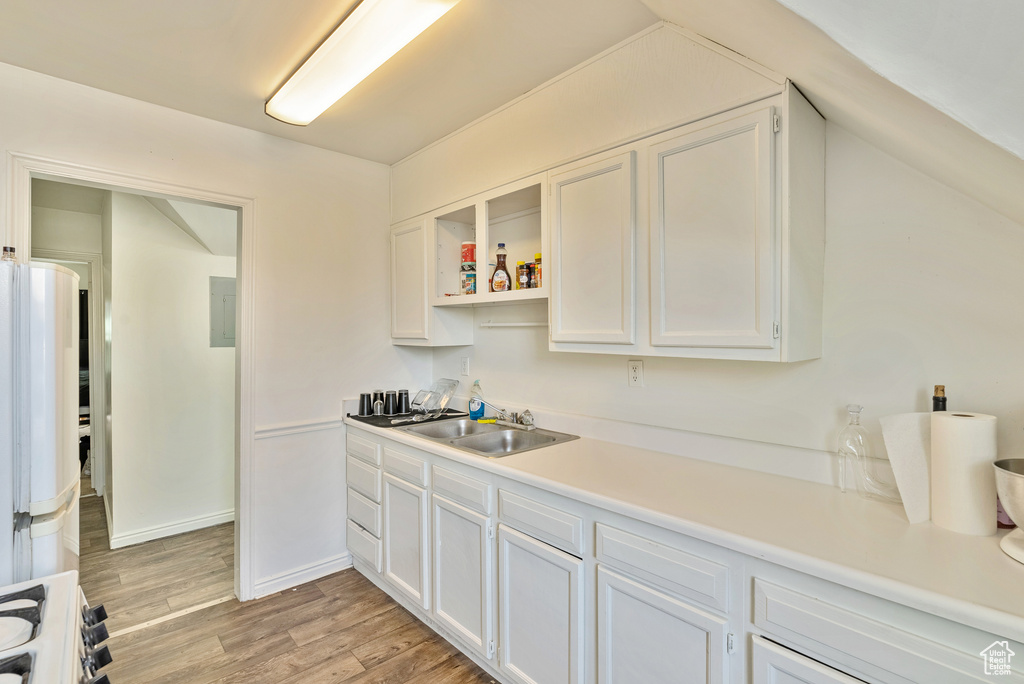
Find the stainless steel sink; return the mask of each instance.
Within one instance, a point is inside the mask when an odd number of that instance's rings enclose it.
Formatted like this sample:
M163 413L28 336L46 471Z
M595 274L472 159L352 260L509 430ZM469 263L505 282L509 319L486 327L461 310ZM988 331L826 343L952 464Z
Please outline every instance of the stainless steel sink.
M398 430L411 433L435 441L444 443L458 449L489 458L498 458L576 439L578 436L541 429L527 430L504 428L494 424L480 423L467 419L461 419L397 428Z
M454 419L412 426L401 429L411 433L438 440L445 440L483 433L499 431L499 427L493 424L482 424L469 419Z

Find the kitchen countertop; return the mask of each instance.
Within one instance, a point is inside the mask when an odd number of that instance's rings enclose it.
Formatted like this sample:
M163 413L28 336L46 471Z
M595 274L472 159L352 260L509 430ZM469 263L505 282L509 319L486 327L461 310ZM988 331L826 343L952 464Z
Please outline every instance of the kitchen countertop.
M350 426L487 471L672 530L1024 643L1024 567L999 550L1000 535L979 537L958 534L927 523L910 525L901 506L868 500L835 487L593 439L583 438L498 459L484 459L406 432L369 427L346 418Z

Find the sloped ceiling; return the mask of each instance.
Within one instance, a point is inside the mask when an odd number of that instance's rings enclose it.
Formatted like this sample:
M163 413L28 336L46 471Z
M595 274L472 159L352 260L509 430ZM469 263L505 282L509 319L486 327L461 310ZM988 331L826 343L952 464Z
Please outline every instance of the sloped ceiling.
M958 67L947 64L950 82L975 79L982 72L987 82L999 81L1013 94L991 94L987 101L970 103L969 91L957 96L943 80L941 67L911 68L942 48L941 44L924 47L899 43L929 29L908 27L913 17L899 15L898 20L885 11L884 0L845 3L838 0L642 0L659 17L688 28L792 79L825 117L925 173L1023 224L1024 218L1024 161L1006 146L1014 147L1010 129L1019 135L1022 118L1020 99L1024 83L1024 70L1008 71L980 58ZM956 49L963 52L987 50L1005 56L1022 54L1006 32L992 31L968 35L971 29L965 24ZM918 6L938 35L948 35L958 17L937 18L938 5L973 7L978 3L944 0L936 3L907 0L898 4ZM851 53L822 29L780 2L797 5L836 32L844 27L843 39L865 54L864 59ZM1001 15L994 8L988 16L990 25L1017 15L1014 11ZM874 69L885 69L902 87ZM941 83L944 97L934 94ZM975 130L961 122L970 118ZM863 3L868 13L859 13Z

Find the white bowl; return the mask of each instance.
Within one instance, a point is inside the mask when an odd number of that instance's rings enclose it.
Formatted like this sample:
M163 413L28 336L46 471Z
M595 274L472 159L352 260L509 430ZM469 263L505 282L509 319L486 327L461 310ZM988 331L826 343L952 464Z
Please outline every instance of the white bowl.
M1020 527L1024 527L1024 458L1015 458L1013 459L1002 459L994 462L997 490L1002 506L1012 520Z

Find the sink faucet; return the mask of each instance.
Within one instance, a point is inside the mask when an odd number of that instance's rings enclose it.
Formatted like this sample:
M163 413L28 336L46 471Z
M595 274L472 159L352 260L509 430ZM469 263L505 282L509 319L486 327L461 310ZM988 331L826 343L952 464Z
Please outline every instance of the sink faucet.
M495 420L495 424L524 430L532 430L536 428L532 414L528 409L520 413L513 412L503 409L481 399L481 403L492 408L496 413Z

